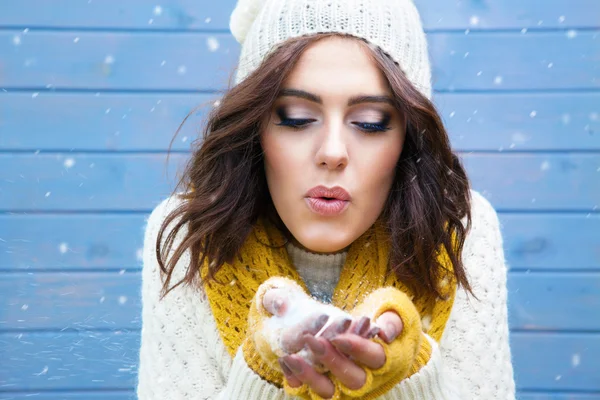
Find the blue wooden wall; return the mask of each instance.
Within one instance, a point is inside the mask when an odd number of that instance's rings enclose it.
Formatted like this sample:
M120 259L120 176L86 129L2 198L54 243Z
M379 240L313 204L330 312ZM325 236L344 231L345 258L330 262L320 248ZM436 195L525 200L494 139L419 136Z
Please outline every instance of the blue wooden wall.
M162 4L140 0L20 0L0 0L0 399L97 399L118 400L133 399L140 326L140 258L144 222L152 208L168 193L205 114L227 83L240 48L228 32L228 17L235 1L169 0ZM520 400L600 400L600 2L596 0L418 0L430 43L435 82L435 101L468 168L473 185L491 201L500 214L509 266L509 301L512 349ZM175 130L188 111L198 104L205 104L175 140L174 152L167 165L165 153Z

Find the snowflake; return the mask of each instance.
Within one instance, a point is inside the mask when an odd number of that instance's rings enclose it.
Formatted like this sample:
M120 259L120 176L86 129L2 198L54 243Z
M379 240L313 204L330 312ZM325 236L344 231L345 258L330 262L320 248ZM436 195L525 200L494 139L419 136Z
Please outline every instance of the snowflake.
M59 251L61 254L65 254L68 250L68 244L64 242L61 242L59 246Z
M545 161L541 164L540 169L542 171L546 171L550 169L550 163L547 161Z
M72 158L67 158L67 160L66 158L63 164L66 169L73 167L75 164L75 160Z
M209 51L214 52L218 50L220 46L219 42L215 37L211 36L212 37L207 38L207 45L209 49Z

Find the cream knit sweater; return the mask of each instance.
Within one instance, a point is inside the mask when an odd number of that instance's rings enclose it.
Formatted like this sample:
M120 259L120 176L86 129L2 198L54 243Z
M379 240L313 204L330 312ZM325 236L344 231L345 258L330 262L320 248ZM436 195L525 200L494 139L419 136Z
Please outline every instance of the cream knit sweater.
M509 343L506 278L507 268L504 258L502 237L497 214L489 202L476 191L472 191L473 226L467 237L463 252L463 262L474 291L480 301L468 299L462 289L458 290L452 311L439 346L432 341L433 351L429 362L417 373L402 381L381 399L463 400L468 399L495 400L511 400L515 398L515 388ZM165 216L183 200L173 196L158 205L150 216L146 228L143 257L142 290L143 310L139 372L137 392L139 400L224 399L288 399L283 390L263 380L247 366L240 350L232 360L221 340L207 300L200 290L190 286L180 286L159 302L159 297L162 281L154 250L158 231ZM300 274L315 294L327 296L337 279L345 254L317 256L288 245L288 252ZM177 264L172 282L179 282L190 260L188 251ZM177 247L184 232L180 232L175 243ZM321 285L320 280L331 280L330 285ZM321 269L331 267L326 273Z

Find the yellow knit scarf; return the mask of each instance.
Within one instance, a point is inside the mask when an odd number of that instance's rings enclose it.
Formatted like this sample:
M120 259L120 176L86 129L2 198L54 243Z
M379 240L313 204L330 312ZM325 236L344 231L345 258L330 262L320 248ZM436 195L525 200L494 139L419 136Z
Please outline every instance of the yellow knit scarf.
M250 303L261 283L274 276L281 276L296 280L308 294L307 288L289 259L285 246L285 239L279 230L264 219L259 219L234 261L230 264L226 264L215 274L216 282L208 279L208 261L201 267L201 275L207 297L221 337L229 353L233 357L246 338L247 321ZM438 260L448 273L438 283L438 287L445 299L438 298L428 295L417 297L410 288L398 280L395 274L390 272L388 267L389 255L389 240L380 224L376 223L350 246L339 280L332 297L332 304L344 310L351 310L373 291L382 287L392 286L406 293L413 301L423 320L423 330L439 343L452 307L456 290L456 283L451 262L445 250L439 252ZM282 377L265 376L260 371L262 367L249 365L265 378L280 384Z

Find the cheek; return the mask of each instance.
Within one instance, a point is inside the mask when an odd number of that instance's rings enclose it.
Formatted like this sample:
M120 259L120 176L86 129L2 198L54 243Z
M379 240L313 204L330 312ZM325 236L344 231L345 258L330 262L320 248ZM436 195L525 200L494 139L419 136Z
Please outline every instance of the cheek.
M381 208L388 196L395 174L396 166L402 150L403 140L398 139L387 142L385 146L379 146L371 151L362 151L361 162L359 170L363 171L361 180L364 184L363 190L369 203L367 207Z
M300 169L298 164L302 162L298 157L298 153L295 149L294 144L289 142L284 135L279 135L273 132L265 132L261 138L261 142L264 154L265 172L271 194L274 199L283 197L297 179L296 175Z

